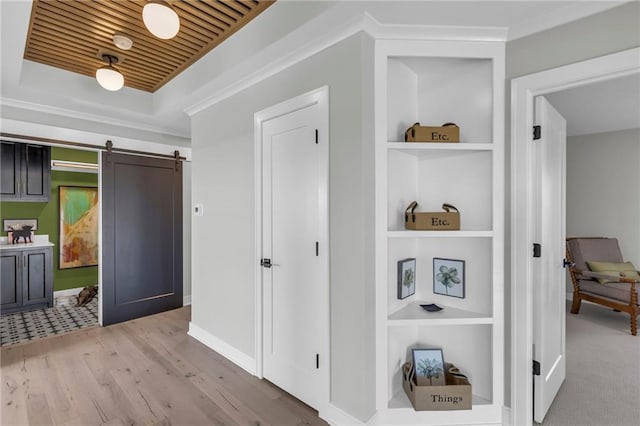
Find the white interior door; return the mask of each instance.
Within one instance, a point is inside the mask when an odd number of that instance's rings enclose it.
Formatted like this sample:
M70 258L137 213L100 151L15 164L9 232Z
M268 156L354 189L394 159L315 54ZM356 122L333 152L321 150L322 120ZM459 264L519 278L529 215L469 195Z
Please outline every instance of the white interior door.
M327 284L323 269L325 247L321 250L322 221L326 214L325 192L320 148L317 142L317 132L321 119L321 107L316 104L266 121L262 128L263 152L262 156L263 184L262 226L263 236L262 257L270 260L271 265L263 265L263 376L317 410L321 401L322 379L329 355L323 352L323 320L326 316Z
M565 315L566 305L565 282L566 278L563 262L565 255L565 226L566 198L565 194L566 160L566 121L543 96L535 98L535 123L541 127L541 138L534 141L534 205L536 210L534 216L534 237L541 246L539 258L534 258L533 265L533 360L540 362L540 374L534 377L534 419L537 423L542 421L565 378L566 370L565 339Z

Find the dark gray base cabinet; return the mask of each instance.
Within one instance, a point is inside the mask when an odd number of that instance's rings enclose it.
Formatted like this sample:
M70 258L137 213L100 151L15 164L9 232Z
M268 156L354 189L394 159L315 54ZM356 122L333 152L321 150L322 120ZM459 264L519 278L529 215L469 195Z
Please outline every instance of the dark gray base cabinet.
M0 250L0 285L1 289L0 298L0 314L9 313L53 306L53 278L52 257L53 251L52 247L39 247L31 249L7 250Z

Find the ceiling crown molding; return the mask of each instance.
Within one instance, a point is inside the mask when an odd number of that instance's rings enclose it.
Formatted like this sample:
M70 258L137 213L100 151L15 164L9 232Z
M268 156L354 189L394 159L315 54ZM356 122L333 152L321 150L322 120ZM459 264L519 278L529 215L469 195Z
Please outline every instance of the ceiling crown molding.
M188 161L192 161L192 152L191 147L149 140L116 136L102 132L81 130L11 119L1 117L0 122L2 132L13 136L3 136L4 139L22 142L42 138L53 142L50 143L39 141L40 144L56 146L55 140L78 142L99 146L104 146L107 140L112 140L115 146L136 150L172 156L177 149Z
M114 126L122 128L128 128L182 138L189 139L189 135L176 132L173 129L145 124L139 122L117 119L103 115L87 113L43 104L29 102L17 99L4 97L0 97L0 106L9 107L39 112L88 121L98 122L102 124Z
M418 25L386 24L382 23L365 11L362 30L377 39L397 39L462 41L505 42L507 36L508 28L504 27L457 26L437 25Z
M201 92L210 93L207 97L185 108L184 112L190 116L194 115L332 46L360 32L365 33L376 39L395 39L467 41L482 41L505 42L507 33L507 28L418 25L398 25L382 24L366 12L346 19L344 14L331 11L288 35L258 55L248 59L244 63L222 75L207 85Z

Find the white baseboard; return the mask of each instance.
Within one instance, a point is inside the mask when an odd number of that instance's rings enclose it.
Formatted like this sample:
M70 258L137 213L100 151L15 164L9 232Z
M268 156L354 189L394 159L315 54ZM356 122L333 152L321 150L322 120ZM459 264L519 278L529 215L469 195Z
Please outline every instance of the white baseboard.
M255 359L242 352L191 322L190 321L188 334L208 347L226 358L253 375L255 375Z
M83 287L79 287L81 288L76 288L54 291L53 300L53 306L74 306L77 302L77 295L82 291Z
M62 290L54 291L54 301L56 297L57 298L62 297L77 296L81 290L85 287L79 287L77 288L68 289Z
M511 426L511 412L510 407L503 406L503 417L502 422L503 426Z
M183 297L183 306L187 306L191 305L191 295L188 295Z
M361 421L332 404L328 404L327 408L323 410L319 411L319 417L326 421L328 423L333 426L350 426L354 425L363 426L368 423Z

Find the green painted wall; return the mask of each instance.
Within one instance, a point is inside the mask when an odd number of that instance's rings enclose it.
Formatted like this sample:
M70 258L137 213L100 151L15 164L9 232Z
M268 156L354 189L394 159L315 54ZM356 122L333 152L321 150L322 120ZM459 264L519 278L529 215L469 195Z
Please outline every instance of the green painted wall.
M59 171L52 171L51 190L49 203L0 202L0 215L2 219L38 218L38 229L35 234L47 234L54 245L54 291L86 286L98 283L98 266L62 270L58 269L59 257L59 244L58 211L59 206L58 193L58 186L77 186L98 187L98 175L93 173L86 173ZM97 152L83 151L53 147L52 152L52 159L91 163L97 163ZM6 236L6 232L3 232L2 236Z
M52 148L51 156L52 160L62 160L80 162L96 164L98 163L98 153L93 151L86 151L55 147Z

